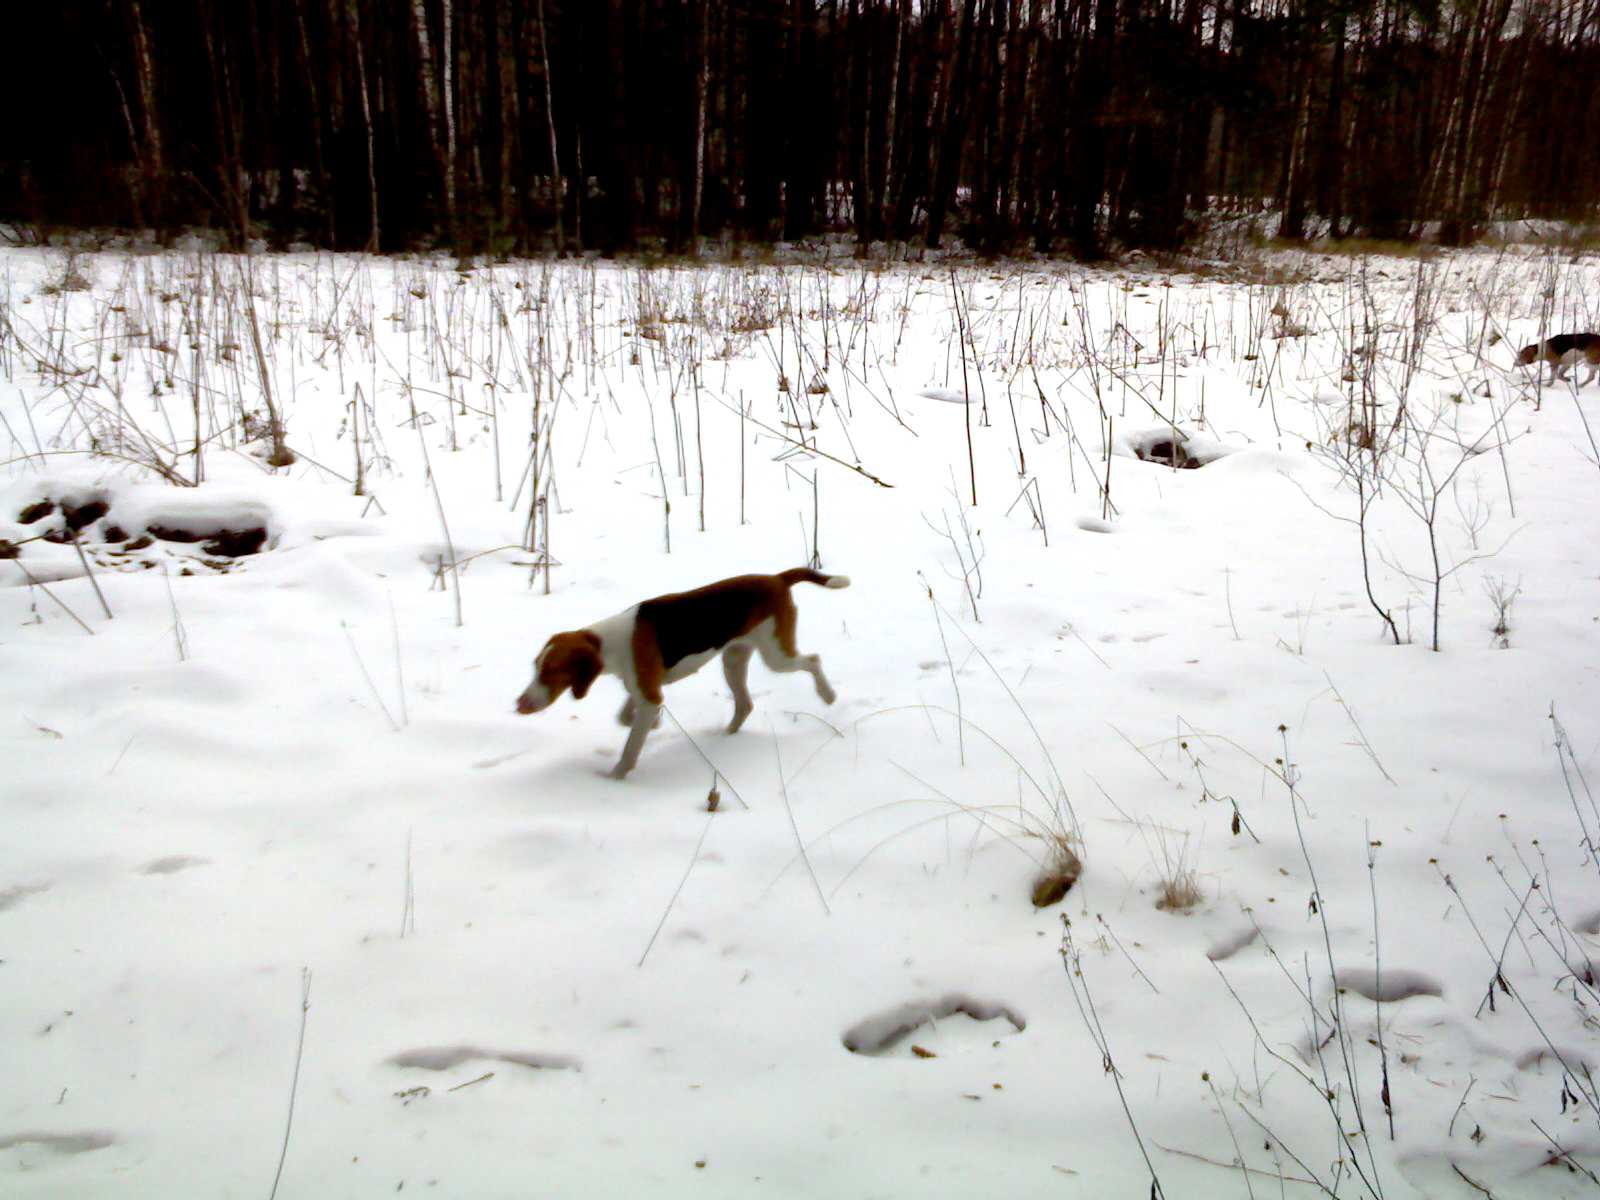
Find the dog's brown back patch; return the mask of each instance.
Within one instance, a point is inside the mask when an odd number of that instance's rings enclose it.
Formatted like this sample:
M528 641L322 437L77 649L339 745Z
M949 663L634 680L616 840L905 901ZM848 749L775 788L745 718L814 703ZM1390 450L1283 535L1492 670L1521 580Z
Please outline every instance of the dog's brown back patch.
M654 630L662 667L667 670L691 655L718 649L736 638L748 633L763 621L793 607L786 584L770 575L750 575L734 577L691 591L660 596L639 604L639 623Z

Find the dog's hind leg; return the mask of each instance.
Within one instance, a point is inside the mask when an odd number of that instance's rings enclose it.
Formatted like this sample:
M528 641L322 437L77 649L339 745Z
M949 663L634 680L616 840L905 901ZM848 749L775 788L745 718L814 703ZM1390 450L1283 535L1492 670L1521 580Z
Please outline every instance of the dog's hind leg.
M749 693L747 681L748 669L754 648L748 644L735 642L726 648L722 655L724 674L734 698L734 712L726 732L730 734L737 732L753 709L753 702Z
M756 644L766 667L776 673L804 671L812 675L818 696L827 704L833 704L837 698L835 691L825 676L819 655L801 655L796 652L794 638L794 624L792 618L786 623L780 621L772 636L759 638Z

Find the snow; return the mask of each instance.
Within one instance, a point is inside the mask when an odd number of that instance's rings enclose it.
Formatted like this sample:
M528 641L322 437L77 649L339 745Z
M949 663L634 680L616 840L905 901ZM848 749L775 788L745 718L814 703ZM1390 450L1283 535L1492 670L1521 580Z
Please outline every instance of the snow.
M946 267L506 265L305 255L238 260L189 250L78 255L90 291L62 292L60 251L0 254L0 542L0 734L0 1195L265 1195L319 1195L1061 1196L1172 1195L1316 1194L1389 1197L1592 1195L1600 1154L1594 1070L1600 887L1592 781L1600 777L1600 569L1593 551L1600 386L1536 385L1510 347L1583 326L1600 267L1524 249L1361 261L1287 252L1192 274L959 264L964 356ZM804 563L813 550L851 589L796 588L802 651L820 654L840 700L823 706L807 678L751 670L755 715L729 738L730 695L715 664L667 690L668 713L625 783L604 778L623 744L615 680L530 718L512 711L543 640L654 595ZM1394 435L1368 519L1371 591L1394 618L1399 646L1369 602L1356 520L1362 432ZM537 393L551 571L527 548L529 442ZM294 465L273 471L247 309L254 309ZM1083 876L1058 905L1034 910L1031 884L1057 844L1082 856ZM107 504L70 542L63 508ZM1157 907L1173 878L1197 888L1198 904ZM259 528L253 554L215 540Z

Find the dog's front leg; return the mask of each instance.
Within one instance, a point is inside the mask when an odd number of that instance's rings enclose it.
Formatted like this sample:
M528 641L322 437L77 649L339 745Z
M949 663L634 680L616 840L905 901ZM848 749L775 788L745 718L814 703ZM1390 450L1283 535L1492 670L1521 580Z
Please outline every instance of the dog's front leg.
M636 703L631 694L624 703L617 716L618 723L626 727L630 727L634 724ZM658 709L653 729L661 723L661 714Z
M633 769L637 762L646 738L661 716L661 707L644 700L634 702L631 729L620 759L610 774L613 779L621 780Z

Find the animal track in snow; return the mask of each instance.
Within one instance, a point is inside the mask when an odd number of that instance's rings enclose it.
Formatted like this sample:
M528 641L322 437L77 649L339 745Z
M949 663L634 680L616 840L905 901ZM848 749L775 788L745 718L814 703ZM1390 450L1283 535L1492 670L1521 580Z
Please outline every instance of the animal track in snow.
M1559 1073L1567 1068L1585 1075L1592 1074L1597 1065L1596 1055L1570 1046L1558 1046L1559 1055L1552 1054L1550 1047L1540 1044L1517 1057L1515 1064L1519 1070L1542 1069L1547 1060L1552 1068Z
M72 1133L53 1133L37 1131L29 1131L0 1136L0 1151L31 1146L38 1146L60 1154L80 1154L106 1148L116 1143L116 1138L111 1134L101 1131L88 1131Z
M1441 996L1443 989L1439 982L1425 973L1404 969L1387 968L1380 974L1370 968L1348 968L1337 971L1335 982L1339 988L1353 991L1366 998L1380 1002L1397 1002L1417 996Z
M966 1018L965 1024L986 1023L1002 1020L1009 1026L998 1030L998 1036L1010 1036L1027 1028L1025 1018L1004 1004L979 1000L961 993L950 993L936 1000L909 1002L866 1019L846 1030L841 1039L846 1049L853 1053L876 1057L887 1056L914 1032L927 1025L935 1035L939 1032L939 1022L954 1018ZM910 1048L919 1057L934 1056L919 1046ZM997 1035L992 1031L982 1031L983 1041L993 1041Z
M0 913L16 906L29 896L44 892L51 886L47 884L19 885L0 889Z
M149 875L162 875L173 874L189 868L206 865L211 861L207 858L185 855L171 855L152 860L139 868L139 873Z
M1232 957L1255 941L1260 931L1254 927L1229 932L1216 939L1206 952L1208 959L1214 962L1220 962Z
M580 1061L570 1056L537 1052L492 1050L468 1044L425 1047L399 1053L386 1060L392 1065L438 1072L451 1069L466 1062L478 1060L498 1062L543 1070L581 1070Z

